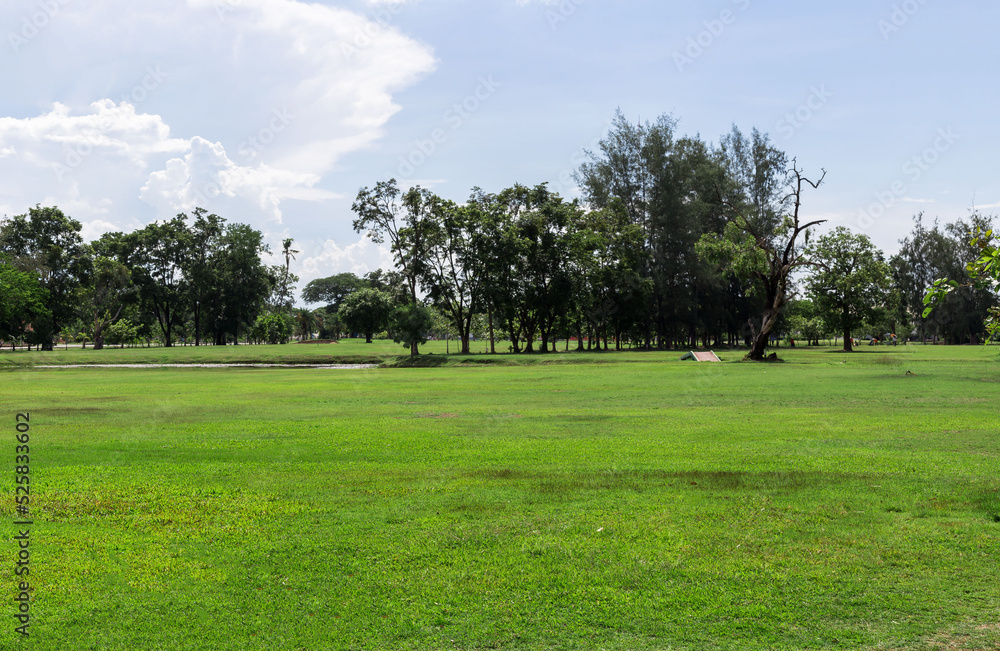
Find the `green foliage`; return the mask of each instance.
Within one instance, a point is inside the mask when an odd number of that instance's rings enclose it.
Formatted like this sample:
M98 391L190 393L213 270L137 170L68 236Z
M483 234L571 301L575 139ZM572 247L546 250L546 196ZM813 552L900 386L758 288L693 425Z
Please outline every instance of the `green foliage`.
M122 346L129 345L133 345L139 342L139 328L127 319L120 319L107 327L106 339L109 344ZM95 350L101 349L95 345Z
M997 244L992 229L978 232L969 244L976 249L978 256L975 260L967 264L967 270L974 285L978 288L987 290L996 295L1000 287L1000 248ZM926 318L944 297L959 287L958 281L946 279L937 279L928 291L924 299L925 309L922 315ZM988 334L987 343L1000 334L1000 308L994 305L990 309L990 316L985 325Z
M426 343L428 335L434 326L434 317L431 309L418 303L407 303L396 308L392 313L392 332L393 340L410 349L412 357L416 355L418 346Z
M85 317L93 339L95 349L103 348L103 332L105 327L115 321L137 289L132 282L131 273L125 265L109 257L98 255L90 260L91 267L87 283L79 289L78 299L81 314Z
M39 205L29 209L28 213L16 216L0 224L0 254L6 254L14 268L34 274L47 293L46 313L35 313L28 339L48 350L52 349L52 337L74 318L77 307L74 293L86 276L85 248L80 232L83 225L65 215L58 207L43 207Z
M363 333L366 338L367 343L371 343L375 333L385 330L390 322L393 307L388 294L379 290L368 288L363 288L353 292L344 298L337 312L339 319L349 331Z
M806 284L818 312L831 327L843 334L845 350L852 350L852 335L863 321L875 321L879 310L886 306L891 281L889 265L884 261L882 254L866 235L853 233L845 227L838 227L830 233L823 235L809 247L809 253L816 265Z
M786 313L787 332L797 338L804 338L809 345L819 345L819 340L826 337L832 333L832 329L820 314L811 300L794 300L789 302Z
M127 266L137 287L142 309L161 332L165 345L172 346L176 337L175 330L193 316L195 336L207 335L219 346L249 331L282 277L263 264L261 255L268 252L262 233L245 224L227 224L225 219L199 208L193 211L193 224L187 225L188 215L180 214L168 221L156 222L129 234L107 233L94 247L101 254L113 257Z
M52 320L49 309L49 292L40 283L34 273L18 270L11 266L0 261L0 341L8 342L24 340L33 323L43 327Z
M344 298L354 291L365 287L370 284L351 272L347 272L328 277L314 280L308 283L302 291L301 295L304 302L308 304L327 303L328 312L336 312Z
M270 345L287 343L291 335L293 327L292 319L287 314L279 312L270 312L259 315L254 323L251 333L252 338Z
M755 130L751 140L747 140L735 128L724 149L731 177L737 181L726 202L730 218L721 235L707 234L700 240L698 250L701 257L720 266L721 271L755 285L764 299L763 314L758 330L749 319L753 343L747 359L761 362L772 331L779 326L785 305L791 297L792 278L795 271L812 264L809 250L803 246L803 239L808 242L811 229L826 220L804 221L801 217L802 192L807 186L816 189L823 183L825 172L816 182L806 178L794 162L790 170L781 169L786 157L771 145L769 139Z
M725 227L722 233L706 233L700 238L695 247L697 254L707 261L740 278L749 279L761 279L766 278L770 268L767 250L759 246L757 237L750 231L749 221L737 214Z
M430 234L434 227L434 214L440 210L443 200L426 189L414 187L403 193L394 179L378 182L374 188L362 188L352 206L352 210L357 216L352 225L356 232L365 233L374 243L381 243L388 239L397 269L405 280L411 302L416 302L418 285L425 271Z
M293 310L292 317L294 321L294 328L293 333L302 340L311 340L314 332L318 329L319 320L314 312L310 310L302 308Z
M984 268L985 276L977 276L977 261L989 248L979 236L992 230L991 218L972 212L968 221L960 220L940 228L936 221L930 229L923 224L922 215L916 215L913 233L903 241L899 254L893 258L894 275L904 304L914 319L921 337L938 337L953 343L969 343L977 340L986 332L991 310L997 308L997 295L988 281L993 267Z
M593 212L579 235L594 249L592 255L601 260L578 259L574 279L579 287L574 303L579 337L585 324L593 338L604 338L606 347L609 331L620 344L623 338L637 337L650 347L654 333L663 347L699 329L732 330L741 303L732 299L715 267L691 254L700 236L723 230L723 197L734 184L728 179L723 154L696 137L676 138L676 119L667 114L650 123L631 124L619 110L609 132L575 175ZM606 230L609 220L617 223L618 231Z
M155 222L129 234L110 233L103 236L97 250L105 251L129 268L144 308L152 315L158 325L166 346L172 346L174 341L173 329L183 321L184 309L187 302L185 272L188 255L191 251L191 234L186 225L184 215L179 215L173 219L162 222Z
M486 295L487 267L482 250L477 248L476 233L486 218L479 200L480 196L475 190L466 206L459 206L449 201L435 201L435 211L430 213L431 225L427 236L426 259L421 278L421 282L432 304L452 322L452 328L459 338L462 352L468 353L472 326L476 313L480 311Z

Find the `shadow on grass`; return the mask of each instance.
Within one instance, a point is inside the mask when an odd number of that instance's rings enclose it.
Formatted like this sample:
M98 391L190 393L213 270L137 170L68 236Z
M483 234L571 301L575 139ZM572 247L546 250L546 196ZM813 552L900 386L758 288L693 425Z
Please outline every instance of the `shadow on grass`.
M492 480L504 480L538 482L539 492L555 493L579 490L633 490L639 492L646 489L671 487L701 490L798 490L823 485L838 484L859 479L854 475L799 471L783 472L695 471L637 470L581 472L577 473L543 473L493 468L469 472L466 476Z
M402 356L395 359L386 361L385 366L391 368L434 368L444 366L448 364L448 357L435 355L419 355L417 356Z

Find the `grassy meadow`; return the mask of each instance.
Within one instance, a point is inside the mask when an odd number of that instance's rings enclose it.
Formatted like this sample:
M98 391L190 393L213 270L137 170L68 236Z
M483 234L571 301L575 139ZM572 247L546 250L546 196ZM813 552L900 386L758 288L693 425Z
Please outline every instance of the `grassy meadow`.
M612 650L791 649L1000 649L1000 362L995 348L923 346L864 348L850 356L828 348L781 350L782 364L740 363L741 352L718 351L726 364L679 362L679 352L444 356L445 342L429 343L430 367L369 369L35 368L43 363L231 362L318 363L374 358L391 364L402 348L389 342L318 345L0 353L0 413L6 426L0 493L5 504L0 545L4 600L0 648L41 650L604 649ZM28 641L15 634L14 414L31 411L32 623Z

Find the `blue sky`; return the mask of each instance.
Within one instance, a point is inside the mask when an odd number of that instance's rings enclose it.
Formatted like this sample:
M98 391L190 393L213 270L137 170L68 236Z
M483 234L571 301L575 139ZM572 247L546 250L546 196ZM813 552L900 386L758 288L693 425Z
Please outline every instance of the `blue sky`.
M292 267L305 281L343 271L363 272L389 264L388 253L352 231L350 204L360 188L394 176L460 202L475 185L492 192L511 185L547 182L565 196L577 196L571 174L603 134L617 109L633 120L651 120L667 112L679 120L678 131L715 141L733 125L765 131L814 178L827 171L826 183L805 198L806 213L866 233L891 254L919 211L948 222L966 215L974 205L989 213L1000 208L996 155L1000 148L996 101L998 4L958 0L846 0L838 3L764 2L760 0L613 2L598 0L349 0L306 3L293 0L5 0L0 9L0 214L21 214L32 204L57 205L84 224L88 240L108 230L128 230L197 206L263 230L276 250L282 237L294 237L300 252Z

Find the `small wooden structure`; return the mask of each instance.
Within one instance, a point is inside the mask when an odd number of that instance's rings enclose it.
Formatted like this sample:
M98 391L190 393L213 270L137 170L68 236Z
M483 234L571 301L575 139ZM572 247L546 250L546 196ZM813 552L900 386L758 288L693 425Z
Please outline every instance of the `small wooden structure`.
M688 360L694 360L700 362L721 362L720 358L712 351L704 352L699 352L691 351L681 357L681 361Z

